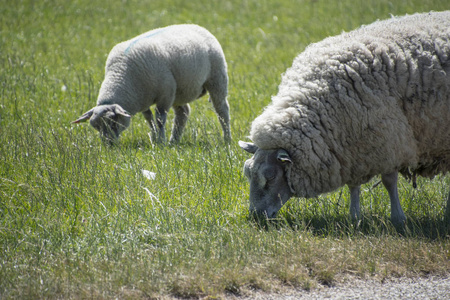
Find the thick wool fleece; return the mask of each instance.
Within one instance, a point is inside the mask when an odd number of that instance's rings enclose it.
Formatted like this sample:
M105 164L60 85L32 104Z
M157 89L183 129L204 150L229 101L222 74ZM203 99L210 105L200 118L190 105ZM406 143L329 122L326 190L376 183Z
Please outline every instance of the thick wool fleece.
M295 58L292 66L284 73L277 95L273 97L272 102L252 124L250 137L256 145L263 149L283 148L291 155L293 162L288 179L297 197L313 197L321 193L328 192L346 184L357 185L366 182L373 176L398 171L405 173L409 171L419 175L431 177L439 173L450 171L450 11L390 18L313 44Z
M216 38L204 28L193 24L181 24L155 29L140 35L130 40L120 43L113 47L106 61L105 78L100 89L96 105L118 104L132 115L147 110L151 104L156 104L167 110L173 105L178 106L193 101L205 93L205 87L216 98L221 100L226 98L228 90L227 66L222 48Z

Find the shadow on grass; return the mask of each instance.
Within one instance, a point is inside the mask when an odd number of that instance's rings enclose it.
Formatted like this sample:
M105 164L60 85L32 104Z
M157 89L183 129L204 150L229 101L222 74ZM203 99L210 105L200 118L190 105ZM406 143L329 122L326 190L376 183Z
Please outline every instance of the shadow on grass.
M351 221L347 215L331 215L303 217L297 217L291 214L286 214L273 219L269 219L259 216L250 216L247 218L262 230L277 230L283 228L289 228L293 230L306 230L315 236L336 237L360 235L376 236L387 235L397 235L405 237L414 237L425 238L430 240L445 239L450 239L450 223L442 217L418 217L410 216L404 228L395 228L388 218L374 215L363 217L361 221L355 222Z
M129 140L123 141L114 146L123 147L121 148L132 150L138 150L151 151L156 149L160 150L167 149L190 149L194 148L203 149L210 149L223 148L226 144L225 142L221 141L215 143L207 140L187 141L184 140L180 142L175 144L171 144L167 141L168 142L162 143L153 142L148 138L144 137L134 138Z

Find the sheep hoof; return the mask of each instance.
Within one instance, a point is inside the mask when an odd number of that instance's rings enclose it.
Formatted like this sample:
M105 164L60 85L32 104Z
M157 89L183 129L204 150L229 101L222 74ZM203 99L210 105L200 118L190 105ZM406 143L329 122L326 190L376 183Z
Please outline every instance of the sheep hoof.
M391 222L394 227L398 232L402 234L405 233L406 226L406 222L407 220L405 216L401 216L396 218L391 218Z

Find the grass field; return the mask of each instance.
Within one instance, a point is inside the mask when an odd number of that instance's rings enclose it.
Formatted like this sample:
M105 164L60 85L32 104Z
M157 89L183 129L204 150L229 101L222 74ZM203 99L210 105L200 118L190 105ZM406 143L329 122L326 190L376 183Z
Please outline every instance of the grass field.
M125 299L156 297L219 297L227 294L242 295L254 290L281 291L286 288L312 289L321 284L330 285L349 276L384 279L389 277L438 275L448 277L450 273L450 234L443 220L446 199L450 186L450 176L439 176L432 180L419 179L417 190L402 179L399 188L403 207L409 219L407 232L400 236L389 223L390 201L382 186L372 187L378 179L362 187L363 222L357 228L347 219L349 202L347 187L313 199L293 199L282 209L276 222L261 225L247 218L249 186L242 172L243 162L250 157L236 145L238 140L247 140L250 124L276 93L281 74L308 44L391 15L449 9L448 0L358 1L290 1L278 0L218 1L144 0L102 1L95 0L53 1L0 1L0 299L66 298ZM231 110L233 142L229 145L222 143L221 130L211 105L206 97L192 104L192 114L180 145L172 147L153 146L148 137L148 127L141 114L134 117L130 128L123 133L119 147L107 147L101 143L96 131L86 124L75 126L69 123L94 105L103 76L106 56L115 44L150 29L177 23L196 23L209 29L221 43L227 58L230 82L229 101ZM153 181L143 176L142 169L157 173ZM167 130L172 126L170 114Z

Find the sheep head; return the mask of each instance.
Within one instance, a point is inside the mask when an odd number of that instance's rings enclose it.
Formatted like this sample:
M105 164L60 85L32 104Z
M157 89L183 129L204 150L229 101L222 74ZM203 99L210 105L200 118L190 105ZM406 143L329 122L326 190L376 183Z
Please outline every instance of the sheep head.
M91 125L98 131L100 132L102 139L107 142L113 142L117 140L121 132L127 128L130 124L131 117L120 105L114 104L107 105L103 105L97 106L86 112L81 117L71 123L76 123L85 122L89 120Z
M240 141L239 144L241 148L250 153L254 154L252 158L248 159L245 163L244 168L244 172L250 183L250 201L249 212L252 214L261 215L265 217L271 218L275 217L277 213L281 208L291 197L294 193L289 184L288 177L289 172L292 165L292 161L287 151L283 149L264 150L252 143L248 143Z

